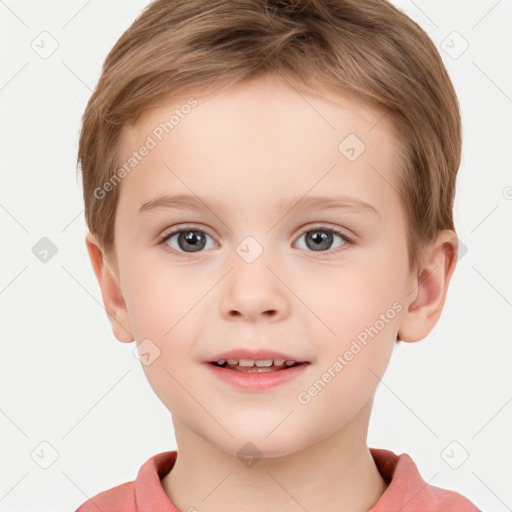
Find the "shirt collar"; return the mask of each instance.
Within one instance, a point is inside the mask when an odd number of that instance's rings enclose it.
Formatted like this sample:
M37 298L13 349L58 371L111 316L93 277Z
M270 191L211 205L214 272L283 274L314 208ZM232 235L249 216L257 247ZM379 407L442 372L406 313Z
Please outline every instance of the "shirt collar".
M435 487L426 483L421 476L416 465L408 454L397 455L391 451L383 449L370 448L370 452L381 475L388 484L387 488L380 498L368 512L389 512L393 511L408 512L423 512L427 510L456 510L460 512L478 512L477 508L468 500L456 493ZM158 454L149 459L140 469L135 482L135 499L138 512L180 512L165 493L161 480L174 466L177 456L177 451L167 451Z

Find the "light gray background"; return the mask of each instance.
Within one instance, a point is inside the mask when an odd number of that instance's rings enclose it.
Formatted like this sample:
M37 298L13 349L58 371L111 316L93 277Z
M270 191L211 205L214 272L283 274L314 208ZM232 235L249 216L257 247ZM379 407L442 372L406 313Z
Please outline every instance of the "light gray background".
M113 338L84 242L85 228L80 184L75 171L79 123L86 103L98 79L101 66L110 48L148 2L141 0L5 1L0 1L1 73L0 79L1 159L0 213L2 244L0 272L0 304L2 315L0 370L0 511L69 511L99 492L135 478L140 465L156 453L176 448L170 415L150 388L131 344L122 344ZM512 408L511 359L512 280L511 251L512 215L511 130L512 96L511 46L512 0L451 1L403 0L395 3L425 29L439 47L460 99L464 128L464 146L455 206L455 223L460 240L466 248L453 277L442 317L428 338L416 344L400 344L377 392L368 445L410 454L427 483L459 491L486 511L512 511ZM42 237L50 238L58 252L44 264L31 251ZM48 57L53 44L59 47Z

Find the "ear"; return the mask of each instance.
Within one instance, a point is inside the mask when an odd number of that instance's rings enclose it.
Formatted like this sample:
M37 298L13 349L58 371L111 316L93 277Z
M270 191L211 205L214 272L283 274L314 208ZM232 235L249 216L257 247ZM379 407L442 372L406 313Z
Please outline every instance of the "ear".
M453 274L457 262L458 246L458 239L456 233L451 230L442 230L431 248L429 248L418 276L412 282L411 296L415 297L402 318L398 335L400 340L408 342L416 342L426 337L436 324L441 314L447 294L449 282Z
M85 239L87 248L94 272L100 286L104 305L108 317L115 337L121 342L126 343L134 341L127 310L125 302L121 293L119 277L117 271L111 270L109 266L103 250L95 235L88 231Z

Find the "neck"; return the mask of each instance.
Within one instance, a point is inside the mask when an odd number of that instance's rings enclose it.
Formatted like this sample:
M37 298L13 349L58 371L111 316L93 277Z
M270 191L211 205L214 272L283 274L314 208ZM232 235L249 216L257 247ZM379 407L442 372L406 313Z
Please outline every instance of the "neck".
M185 511L203 510L207 508L210 512L261 511L271 512L291 509L320 510L328 512L366 512L375 504L388 486L378 470L366 444L366 439L371 403L367 403L352 422L334 435L285 456L260 458L254 465L246 467L235 455L228 453L201 437L173 418L178 449L178 456L174 467L162 480L164 490L178 509Z

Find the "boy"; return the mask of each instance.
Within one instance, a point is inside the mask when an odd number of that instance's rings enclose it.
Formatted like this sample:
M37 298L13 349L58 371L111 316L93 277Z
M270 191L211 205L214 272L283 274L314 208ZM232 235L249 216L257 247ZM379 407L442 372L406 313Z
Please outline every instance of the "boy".
M79 507L77 511L275 511L290 510L362 512L477 511L477 507L460 494L426 484L409 455L367 447L366 438L374 394L397 341L414 342L425 338L439 319L456 262L458 245L451 214L461 147L461 127L456 95L434 44L412 20L384 0L213 0L158 0L151 4L123 35L105 60L102 76L85 112L79 150L88 232L85 240L115 337L122 342L136 342L143 369L154 390L171 413L178 449L154 455L142 466L135 480L100 493Z

